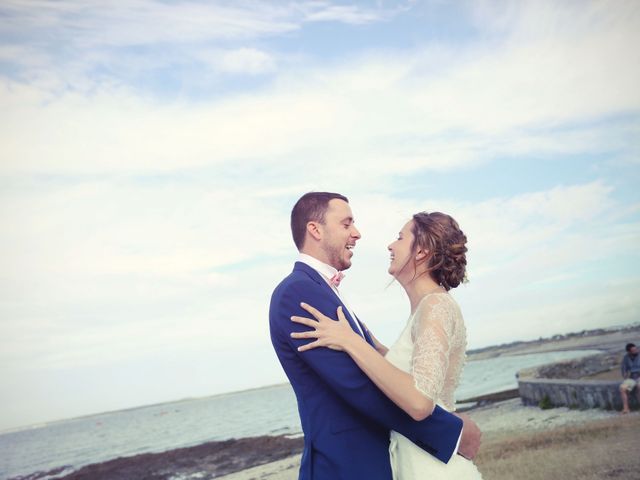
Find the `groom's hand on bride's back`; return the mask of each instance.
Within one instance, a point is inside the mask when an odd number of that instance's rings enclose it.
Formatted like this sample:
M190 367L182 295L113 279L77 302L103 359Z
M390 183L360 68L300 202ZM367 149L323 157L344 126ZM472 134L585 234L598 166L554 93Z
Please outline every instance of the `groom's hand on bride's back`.
M463 420L463 424L462 437L459 444L458 453L464 457L470 460L474 459L478 453L480 446L482 433L475 422L467 415L463 414L457 414L457 416Z

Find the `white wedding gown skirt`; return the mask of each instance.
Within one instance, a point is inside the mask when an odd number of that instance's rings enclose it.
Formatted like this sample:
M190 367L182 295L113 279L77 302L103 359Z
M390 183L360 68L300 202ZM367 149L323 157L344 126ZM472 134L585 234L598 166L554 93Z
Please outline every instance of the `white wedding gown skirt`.
M454 411L454 392L459 380L465 360L466 332L461 313L455 301L446 293L434 293L425 296L409 319L405 328L398 339L386 354L386 358L398 368L411 374L414 378L416 388L448 411ZM394 480L481 480L482 476L475 465L470 461L456 454L445 464L414 444L400 433L392 431L390 438L390 456Z
M393 480L482 480L481 475L474 463L456 454L451 459L446 465L422 449L398 432L391 431L390 454L393 476Z

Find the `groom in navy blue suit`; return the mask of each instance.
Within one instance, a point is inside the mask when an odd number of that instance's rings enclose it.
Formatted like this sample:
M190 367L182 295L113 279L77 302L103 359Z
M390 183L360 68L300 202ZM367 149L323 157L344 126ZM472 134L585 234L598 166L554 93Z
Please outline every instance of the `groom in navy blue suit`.
M317 348L301 353L296 349L306 341L291 339L291 333L308 330L306 326L291 321L291 316L309 316L299 305L302 301L329 315L341 305L352 328L376 348L367 330L342 302L335 287L338 272L351 267L352 250L360 236L354 222L347 198L336 193L311 192L300 198L294 207L291 216L292 234L300 255L291 274L278 285L272 295L269 315L271 338L274 348L295 392L305 441L299 480L392 480L388 448L390 430L397 431L446 464L455 452L460 441L463 422L460 417L438 408L424 421L415 421L386 397L362 372L346 353L326 348ZM479 445L479 432L474 423L465 421L464 435L458 449L468 457L474 457Z

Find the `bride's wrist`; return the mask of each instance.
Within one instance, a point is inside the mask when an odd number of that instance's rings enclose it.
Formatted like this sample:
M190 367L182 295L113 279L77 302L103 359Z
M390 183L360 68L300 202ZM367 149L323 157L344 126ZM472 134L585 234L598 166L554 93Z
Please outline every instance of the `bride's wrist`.
M359 345L364 339L354 332L354 333L349 335L345 340L343 347L345 351L349 354L353 353L357 349Z

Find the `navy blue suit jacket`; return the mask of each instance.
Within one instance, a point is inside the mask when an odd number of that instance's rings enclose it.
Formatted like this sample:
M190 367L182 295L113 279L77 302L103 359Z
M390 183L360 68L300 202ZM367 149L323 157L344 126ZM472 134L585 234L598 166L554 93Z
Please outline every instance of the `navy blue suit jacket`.
M295 392L305 441L299 480L391 480L392 476L388 451L390 430L398 431L428 452L444 462L448 462L453 453L462 428L462 421L457 417L437 407L431 416L420 422L414 420L385 396L358 367L346 353L325 348L318 348L299 353L296 348L310 340L291 339L290 332L310 329L289 319L294 315L310 317L300 306L300 302L308 303L327 315L334 317L337 308L342 303L323 278L312 268L301 262L296 262L293 272L278 285L272 294L269 317L272 344ZM343 310L353 328L355 321L343 305ZM365 332L365 339L371 344L371 340Z

